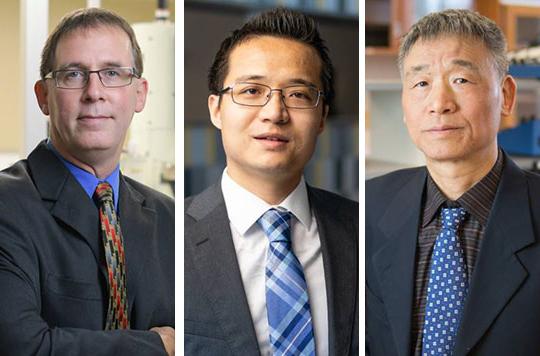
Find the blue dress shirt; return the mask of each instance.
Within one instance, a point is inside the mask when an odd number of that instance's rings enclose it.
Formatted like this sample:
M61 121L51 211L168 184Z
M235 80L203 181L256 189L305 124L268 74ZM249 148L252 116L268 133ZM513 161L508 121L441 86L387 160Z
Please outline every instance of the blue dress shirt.
M113 190L113 198L116 211L118 212L119 181L119 166L118 164L111 174L104 179L99 179L91 173L88 172L73 164L65 159L61 155L54 147L50 139L49 139L47 143L48 148L56 155L76 179L91 200L98 184L104 181L108 182L111 186Z

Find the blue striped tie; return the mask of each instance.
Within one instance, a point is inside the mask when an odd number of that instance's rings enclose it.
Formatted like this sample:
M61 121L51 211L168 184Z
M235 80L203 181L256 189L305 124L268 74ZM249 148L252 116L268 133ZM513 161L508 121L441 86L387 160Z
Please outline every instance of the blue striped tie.
M290 224L291 214L287 212L282 212L275 209L270 209L257 221L269 239L270 243L267 259L266 272L266 300L270 338L270 342L274 355L315 355L315 347L310 309L306 283L301 265L291 248L290 231Z
M442 221L442 228L438 235L432 254L425 313L422 355L446 356L453 355L456 338L468 289L467 269L464 261L463 252L457 236L457 231L461 222L465 219L466 211L462 208L443 208L441 213Z

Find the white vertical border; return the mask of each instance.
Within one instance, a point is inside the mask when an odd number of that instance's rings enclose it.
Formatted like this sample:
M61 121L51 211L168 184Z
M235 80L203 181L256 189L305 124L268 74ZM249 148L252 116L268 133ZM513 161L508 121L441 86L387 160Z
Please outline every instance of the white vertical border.
M366 98L365 93L365 0L358 0L359 2L359 59L359 119L359 145L358 149L359 155L359 192L358 194L359 208L359 289L358 293L359 311L359 348L361 356L365 354L365 316L366 312L365 305L365 208L365 141L366 107L365 102Z
M41 54L41 50L44 46L48 32L49 0L21 0L20 5L21 54L23 64L21 70L23 93L23 149L22 156L26 157L47 134L47 118L42 113L36 102L33 88L36 81L40 79L39 72Z
M184 148L184 49L184 6L183 1L175 1L175 8L175 108L174 112L175 118L175 227L175 326L177 333L175 332L175 349L178 355L183 355L184 345L184 232Z

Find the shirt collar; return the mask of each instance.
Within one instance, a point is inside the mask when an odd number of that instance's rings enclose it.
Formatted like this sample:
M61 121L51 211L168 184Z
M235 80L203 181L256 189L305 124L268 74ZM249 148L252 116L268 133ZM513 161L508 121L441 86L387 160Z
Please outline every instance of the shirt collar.
M115 208L118 211L119 189L119 166L118 164L111 174L104 179L99 179L91 173L88 172L68 161L59 153L53 145L50 139L47 142L47 146L60 160L75 178L89 197L92 199L95 189L99 183L105 181L109 183L113 190L113 196Z
M425 205L422 226L424 227L432 220L442 204L453 205L457 204L462 207L473 216L485 227L488 220L502 172L504 161L504 156L499 148L497 160L491 170L481 180L468 190L454 202L449 201L446 197L440 190L430 175L428 173Z
M312 219L305 181L303 176L295 189L280 203L276 205L271 205L238 184L229 176L225 167L221 181L221 186L226 206L229 219L234 228L243 236L269 208L278 208L289 211L307 228L311 225Z

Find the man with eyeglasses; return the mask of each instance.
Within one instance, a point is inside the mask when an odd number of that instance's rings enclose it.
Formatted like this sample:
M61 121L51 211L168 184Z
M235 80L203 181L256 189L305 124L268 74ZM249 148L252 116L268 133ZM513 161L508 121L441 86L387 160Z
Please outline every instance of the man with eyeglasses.
M332 63L313 19L294 11L276 8L253 18L223 41L209 73L210 93L208 103L212 123L221 131L227 166L219 183L185 201L184 352L188 355L358 355L358 203L306 185L302 171L313 153L318 135L322 132L334 94Z
M141 52L132 29L126 21L112 12L95 8L75 11L65 16L49 37L43 50L39 81L34 86L41 111L50 118L50 137L39 144L26 160L22 160L0 174L0 355L174 355L174 204L173 200L123 175L118 167L123 141L133 115L144 108L148 85L144 78Z

